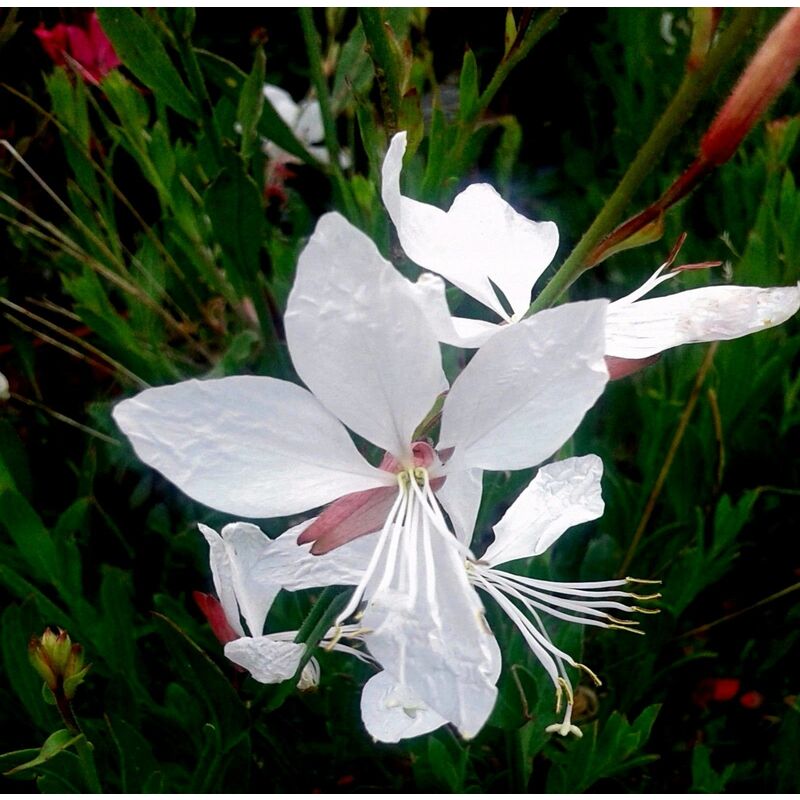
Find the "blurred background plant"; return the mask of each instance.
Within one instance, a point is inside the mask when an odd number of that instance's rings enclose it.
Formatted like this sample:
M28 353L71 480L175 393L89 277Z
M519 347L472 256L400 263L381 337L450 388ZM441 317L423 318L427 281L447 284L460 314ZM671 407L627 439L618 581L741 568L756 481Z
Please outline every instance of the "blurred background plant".
M800 724L797 681L800 555L796 530L800 507L798 321L734 342L672 351L642 373L612 384L571 443L571 453L597 452L605 461L606 516L564 538L551 555L528 565L536 576L575 580L628 574L664 580L663 614L647 620L647 637L553 630L602 675L603 688L579 687L581 740L549 740L552 693L542 670L503 619L490 620L505 646L501 699L489 724L474 742L461 742L448 729L394 746L372 744L361 726L357 698L369 669L335 654L322 653L322 683L312 693L262 686L232 669L191 596L210 585L205 546L194 523L223 524L223 516L190 502L137 460L109 420L112 403L138 389L191 377L254 373L293 378L280 321L296 259L319 214L334 207L367 232L408 276L417 269L403 260L379 197L379 168L390 134L409 130L406 194L444 207L466 183L488 179L527 217L557 221L562 243L555 265L570 264L569 278L536 299L546 305L590 264L600 263L572 286L572 297L622 296L652 272L685 230L684 262L725 260L722 271L683 274L683 286L731 280L752 285L792 284L800 278L800 196L797 185L800 90L791 83L743 143L703 136L748 61L782 14L756 10L465 11L393 9L270 11L166 10L36 11L4 11L0 19L2 276L0 280L0 368L10 387L0 415L0 594L3 600L0 695L2 780L35 780L40 791L486 790L797 791ZM73 728L28 660L28 641L51 624L67 631L93 666L72 691ZM530 476L527 472L487 484L478 529L486 532ZM285 629L299 627L315 597L282 595L273 612ZM713 165L689 181L684 172L698 154ZM607 237L628 216L643 223Z

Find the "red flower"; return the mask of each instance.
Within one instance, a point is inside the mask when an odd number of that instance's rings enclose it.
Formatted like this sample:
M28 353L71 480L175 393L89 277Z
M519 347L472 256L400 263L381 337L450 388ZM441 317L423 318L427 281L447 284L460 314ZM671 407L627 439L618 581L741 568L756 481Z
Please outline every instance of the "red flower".
M59 23L49 30L41 23L34 31L45 51L57 66L67 65L67 55L76 64L85 80L96 85L111 70L122 64L110 41L102 29L96 13L92 12L87 18L86 27L71 24Z

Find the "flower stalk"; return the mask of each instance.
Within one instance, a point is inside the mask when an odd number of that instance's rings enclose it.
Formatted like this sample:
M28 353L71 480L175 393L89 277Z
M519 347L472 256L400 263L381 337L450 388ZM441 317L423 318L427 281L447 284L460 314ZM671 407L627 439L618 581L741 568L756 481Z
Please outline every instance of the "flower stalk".
M70 702L74 697L78 686L82 683L91 666L84 664L84 657L81 645L73 644L67 632L61 629L56 634L48 627L40 637L32 637L28 649L30 663L43 680L63 721L65 728L76 738L75 746L89 790L93 793L101 793L102 789L96 770L92 745L85 737Z
M673 99L632 162L622 179L597 216L565 261L530 307L528 315L553 305L577 278L597 260L596 247L620 219L638 189L650 174L669 144L685 124L713 82L732 60L743 41L748 36L759 13L757 9L739 9L729 27L721 36L717 44L710 52L704 64L698 69L687 73ZM657 219L655 213L642 220L642 225ZM625 232L629 237L633 230Z

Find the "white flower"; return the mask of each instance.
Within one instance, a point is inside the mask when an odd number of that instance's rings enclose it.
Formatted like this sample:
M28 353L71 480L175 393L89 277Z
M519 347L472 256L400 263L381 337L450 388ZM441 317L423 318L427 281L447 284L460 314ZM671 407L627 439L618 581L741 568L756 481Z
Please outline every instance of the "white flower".
M294 677L305 651L305 645L294 641L298 631L263 633L267 615L279 591L311 588L326 583L343 585L357 583L363 572L364 559L370 557L363 540L357 540L323 556L311 556L308 547L297 546L297 538L309 521L289 530L276 540L271 540L255 525L243 521L225 525L220 534L202 523L198 527L208 543L213 584L229 630L224 647L225 655L261 683L276 683ZM320 644L365 659L365 654L339 641L342 637L358 639L359 631L354 625L336 631L336 642L325 636ZM304 667L297 686L304 689L316 686L319 680L319 665L312 657ZM219 637L221 632L211 623Z
M492 310L501 320L497 323L450 316L441 279L424 274L418 283L420 298L441 342L463 347L479 347L500 330L523 318L529 308L533 287L555 255L558 245L558 230L553 222L534 222L517 213L489 184L473 184L458 195L447 212L433 206L401 195L400 178L407 137L403 131L393 137L382 168L382 196L406 255L423 269L437 273ZM730 286L699 288L645 301L639 298L675 275L664 266L638 290L610 305L606 335L606 356L640 360L681 344L736 338L786 321L800 309L800 286L769 288Z
M263 88L263 94L297 139L316 160L324 164L329 163L330 155L323 143L325 134L319 100L305 99L296 104L290 94L280 87L266 83ZM263 147L265 154L273 161L282 164L300 163L300 159L284 150L272 142L264 139ZM344 169L350 165L350 157L343 151L340 155L340 164Z
M601 517L604 508L600 485L603 464L597 456L591 455L553 463L541 468L535 477L494 527L495 539L480 559L469 557L465 564L470 583L494 600L519 630L533 653L545 669L555 687L558 712L565 694L567 702L563 720L546 728L548 732L581 736L581 730L572 723L573 689L565 664L580 669L599 685L596 675L553 643L542 620L542 613L579 624L637 632L634 621L618 618L611 614L635 612L655 613L632 603L659 598L658 594L643 596L621 590L634 579L586 582L560 582L534 579L498 569L498 565L542 555L569 527ZM365 687L362 697L362 716L369 731L376 739L394 741L430 731L445 723L425 702L408 687L393 683L385 673L378 673ZM450 635L459 636L456 628Z
M4 374L0 371L0 401L4 401L10 399L10 393L8 380Z
M340 624L365 601L362 621L369 650L391 676L469 738L481 728L495 703L499 654L463 565L480 501L482 470L522 469L544 461L564 443L602 391L608 378L603 358L606 300L572 304L541 313L502 332L482 347L452 385L442 407L439 451L413 435L447 385L442 369L439 345L417 300L415 287L382 258L372 242L338 214L324 215L301 256L285 319L289 350L297 373L312 392L280 379L248 376L182 383L148 390L115 406L114 416L141 459L160 471L188 495L212 507L240 516L269 517L300 513L347 496L324 511L298 541L316 540L311 552L323 552L359 534L380 530L374 551ZM356 449L345 427L387 452L383 470L370 465ZM441 510L447 512L458 539L449 532Z

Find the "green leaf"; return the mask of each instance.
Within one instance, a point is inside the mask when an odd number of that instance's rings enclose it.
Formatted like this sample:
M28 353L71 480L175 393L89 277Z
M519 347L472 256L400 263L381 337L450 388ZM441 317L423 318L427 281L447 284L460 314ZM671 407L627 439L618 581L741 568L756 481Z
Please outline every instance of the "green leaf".
M32 492L32 478L25 448L13 427L5 419L0 419L0 491L7 489L15 489L28 498Z
M223 753L246 735L247 723L247 714L239 698L228 680L207 655L176 626L168 619L158 614L153 614L157 630L167 644L180 670L182 687L189 691L206 709L209 715L209 720L220 740L220 749Z
M258 127L265 101L264 89L266 59L262 48L257 48L253 68L242 87L237 110L237 118L242 130L241 152L242 158L246 160L251 157L259 142Z
M65 749L75 744L78 740L82 738L83 734L74 735L69 731L64 728L55 732L49 736L36 756L28 761L21 763L3 774L10 776L25 770L31 769L44 763Z
M6 530L30 568L31 574L41 582L58 585L61 567L56 548L48 530L25 498L15 490L9 489L0 492L0 523Z
M322 167L295 135L279 115L267 98L264 99L262 111L258 126L259 133L282 149L295 156L311 166ZM231 62L212 53L199 49L195 52L206 75L234 104L238 104L247 75Z
M513 9L509 8L507 11L505 20L504 41L504 56L507 56L517 36L517 29Z
M42 701L42 680L31 666L28 657L28 643L32 635L41 633L44 627L44 622L34 608L32 603L26 603L21 606L12 604L7 607L0 618L2 657L6 680L35 725L42 731L51 730L57 718L55 711Z
M106 716L106 723L119 758L121 791L126 794L144 792L147 784L153 779L153 775L159 771L158 763L154 758L150 744L137 730L123 719L112 721Z
M240 161L236 159L220 173L206 191L204 197L205 209L211 220L215 236L221 247L229 279L241 294L252 294L253 282L259 270L264 224L264 215L261 194L254 180L246 174Z
M466 48L464 55L459 83L459 100L460 104L459 117L462 122L472 121L477 113L479 95L477 62L472 49Z
M702 744L697 744L692 751L692 780L691 793L707 793L718 794L724 792L726 785L733 775L736 766L732 765L726 766L721 773L717 773L713 768L710 760L711 752L709 748Z
M641 764L652 759L638 754L649 738L652 726L660 709L660 705L651 705L643 711L635 721L630 723L615 710L601 729L599 721L584 730L583 738L569 740L564 751L552 753L554 764L548 775L547 793L582 793L601 779Z
M200 119L200 107L183 82L156 33L140 14L130 8L116 7L112 8L98 8L97 12L103 28L125 66L143 83L152 90L158 99L186 118L196 121Z

